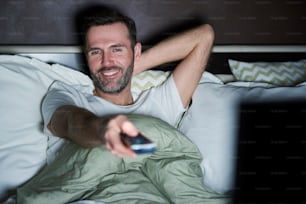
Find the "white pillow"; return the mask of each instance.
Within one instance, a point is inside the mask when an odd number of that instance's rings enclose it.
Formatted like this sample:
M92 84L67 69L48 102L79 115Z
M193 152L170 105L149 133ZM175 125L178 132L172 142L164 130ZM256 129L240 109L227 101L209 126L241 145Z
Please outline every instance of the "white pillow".
M240 82L234 82L230 84L205 83L199 84L193 96L193 101L191 106L182 119L179 129L197 145L202 154L203 158L201 166L204 173L204 183L210 188L220 193L224 193L233 190L234 184L235 162L236 133L239 124L237 124L238 118L238 103L242 100L249 100L253 102L283 100L289 101L306 100L306 84L293 87L286 87L266 86L262 83L247 83L244 85Z
M280 86L293 86L306 80L306 60L295 61L289 62L245 62L229 59L228 61L231 70L236 79L242 81L247 81L264 82L274 84Z
M0 67L1 71L0 80L0 88L1 92L0 99L1 103L0 110L0 131L1 129L0 138L0 201L7 194L9 190L13 190L17 187L25 182L30 178L45 164L47 143L47 138L42 132L42 119L40 109L41 102L50 84L55 80L61 80L71 84L81 84L88 87L88 91L92 91L93 87L90 78L80 72L69 69L59 65L50 65L37 60L19 56L7 55L0 55Z

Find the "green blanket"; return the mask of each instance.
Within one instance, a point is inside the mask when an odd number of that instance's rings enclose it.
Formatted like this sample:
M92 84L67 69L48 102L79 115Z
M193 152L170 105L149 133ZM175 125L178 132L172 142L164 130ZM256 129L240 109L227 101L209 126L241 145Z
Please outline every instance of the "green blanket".
M47 166L37 175L17 191L17 203L28 204L42 204L54 203L58 204L67 203L79 200L89 200L102 201L106 203L122 203L126 204L133 203L159 203L157 204L166 203L190 203L194 204L199 203L228 203L229 199L225 196L210 192L203 184L203 177L200 165L202 158L198 150L194 144L177 130L166 123L158 119L150 117L137 115L128 115L129 119L133 121L140 131L157 143L157 151L152 154L141 155L136 158L119 158L111 154L103 145L95 148L82 148L79 146L71 143L63 149L57 159L51 164Z

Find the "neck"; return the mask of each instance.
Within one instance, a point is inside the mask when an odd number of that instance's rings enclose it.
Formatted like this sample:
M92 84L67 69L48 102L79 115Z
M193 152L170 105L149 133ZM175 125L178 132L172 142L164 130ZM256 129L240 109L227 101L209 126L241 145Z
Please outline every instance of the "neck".
M101 91L97 88L95 88L94 92L94 96L95 95L113 103L119 105L129 105L133 103L133 98L129 87L126 87L124 90L119 93L106 93Z

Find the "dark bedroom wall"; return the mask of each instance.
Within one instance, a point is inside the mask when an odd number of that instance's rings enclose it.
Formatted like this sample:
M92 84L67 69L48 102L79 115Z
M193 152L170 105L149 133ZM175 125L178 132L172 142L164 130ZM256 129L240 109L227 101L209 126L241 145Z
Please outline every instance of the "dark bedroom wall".
M194 25L199 22L207 22L214 26L216 33L216 43L221 45L228 44L306 44L306 2L302 0L187 0L0 0L0 44L54 44L73 45L78 44L77 37L79 34L74 28L74 17L77 11L82 8L89 5L98 3L116 6L132 17L136 21L140 40L149 45L155 41L173 34L182 28Z

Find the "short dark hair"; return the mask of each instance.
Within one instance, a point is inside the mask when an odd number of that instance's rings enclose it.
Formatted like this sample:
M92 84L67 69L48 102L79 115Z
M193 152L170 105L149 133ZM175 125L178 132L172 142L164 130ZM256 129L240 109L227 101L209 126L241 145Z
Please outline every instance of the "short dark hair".
M124 15L117 10L114 9L109 7L103 6L96 6L94 7L86 10L81 17L81 22L83 37L83 45L86 45L86 34L91 27L94 26L104 25L108 25L119 22L125 24L129 32L129 36L131 43L132 48L134 47L137 41L137 33L136 26L134 20L129 17Z

